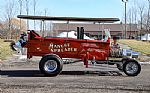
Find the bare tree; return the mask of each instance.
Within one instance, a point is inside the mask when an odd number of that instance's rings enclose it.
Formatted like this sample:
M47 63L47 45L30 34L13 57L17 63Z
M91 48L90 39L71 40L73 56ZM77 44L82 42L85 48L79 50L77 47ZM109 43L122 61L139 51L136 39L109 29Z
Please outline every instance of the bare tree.
M19 34L16 34L20 32L20 29L22 30L21 31L25 30L26 29L26 25L24 21L22 19L21 24L22 25L21 28L20 28L20 20L16 18L12 18L10 19L11 23L11 33L12 31L11 35L11 39L17 39L18 35ZM4 35L3 36L3 38L9 38L7 37L8 33L6 31L8 28L9 20L7 20L3 21L0 25L0 31L1 29L0 34Z
M140 18L140 33L139 31L140 38L141 40L141 36L143 29L143 15L145 7L145 5L143 4L138 4L139 6L138 7Z
M150 14L150 0L148 0L148 9L147 18L148 16L147 21L147 25L148 29L146 30L149 30L149 26Z
M127 23L130 25L128 26L129 28L128 27L129 33L128 31L129 38L136 37L137 37L137 30L135 29L133 29L133 25L136 25L137 23L137 12L134 5L133 7L132 5L131 9L130 7L127 13ZM133 30L135 34L132 34L132 32Z
M148 38L148 34L150 31L150 0L148 0L148 7L147 14L146 27L146 35L147 33L146 41Z
M150 9L146 9L146 8L147 3L146 5L147 1L148 0L141 0L143 1L139 0L133 0L132 11L131 17L132 15L131 19L132 17L132 23L137 24L138 21L139 28L139 32L137 33L138 37L139 35L141 39L141 35L145 33L143 32L147 29L148 29L149 20L148 22L149 19L149 11L148 10ZM148 11L146 14L145 11L147 10Z
M128 34L127 38L130 38L131 34L131 25L132 23L131 24L132 20L131 12L132 14L131 8L130 8L127 13L127 18L126 16L127 20L128 25L129 24L129 29L128 27L127 25L127 36ZM128 28L129 30L128 32Z
M20 11L20 16L22 13L22 9L23 5L21 4L23 4L23 0L19 0L18 3L19 1ZM20 17L20 31L16 34L19 35L20 35L21 29L22 28L21 21L22 21Z
M26 6L26 14L29 15L29 0L25 0ZM29 20L27 18L27 31L29 28Z
M33 0L33 4L34 8L33 11L34 9L34 17L36 14L36 10L37 0ZM36 30L36 25L35 24L36 24L34 19L34 30L35 28Z
M6 20L8 20L8 29L6 30L7 32L7 38L11 39L12 37L12 31L11 30L12 26L11 28L12 21L11 23L11 18L13 18L16 12L15 9L15 1L13 0L7 0L6 6L5 10L6 8L5 12L6 10L5 18L6 16Z
M133 13L132 11L132 23L138 26L137 24L138 24L137 20L138 14L137 7L134 8L134 5L132 8ZM140 33L136 30L138 29L134 29L134 30L136 37L138 37L138 33Z

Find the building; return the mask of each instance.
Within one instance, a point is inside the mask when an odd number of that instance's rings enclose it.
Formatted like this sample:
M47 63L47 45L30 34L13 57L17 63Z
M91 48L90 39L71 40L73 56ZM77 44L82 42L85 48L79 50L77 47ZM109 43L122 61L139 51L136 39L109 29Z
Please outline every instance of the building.
M52 33L56 35L62 32L71 31L76 31L77 29L77 27L84 27L85 34L91 37L96 37L101 39L104 35L104 29L109 29L112 37L114 36L118 36L119 38L123 38L125 32L124 30L124 26L125 28L124 24L92 24L76 23L68 23L70 24L64 23L53 23L53 30L54 32ZM135 24L127 24L127 38L133 38L137 37L138 32L137 25Z

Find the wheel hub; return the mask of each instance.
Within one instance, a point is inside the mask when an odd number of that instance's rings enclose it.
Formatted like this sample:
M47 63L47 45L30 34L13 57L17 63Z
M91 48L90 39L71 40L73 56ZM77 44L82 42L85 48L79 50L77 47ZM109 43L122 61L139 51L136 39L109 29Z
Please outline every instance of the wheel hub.
M126 69L128 74L133 74L137 72L138 70L138 65L133 62L131 62L127 64Z
M46 60L44 67L45 71L49 73L54 72L57 68L57 62L54 60L48 60L47 62Z

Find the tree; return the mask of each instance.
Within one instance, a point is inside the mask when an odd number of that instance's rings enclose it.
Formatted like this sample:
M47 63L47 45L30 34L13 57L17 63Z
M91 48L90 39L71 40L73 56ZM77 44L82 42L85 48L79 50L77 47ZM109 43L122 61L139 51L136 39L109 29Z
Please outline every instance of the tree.
M149 21L150 17L150 14L149 16L150 12L150 0L133 0L133 4L131 8L129 10L131 11L132 9L132 13L130 12L129 11L130 15L129 13L130 17L129 16L130 23L132 19L132 25L134 22L136 24L137 23L139 27L139 33L138 34L141 38L141 35L148 33L150 33L150 19ZM133 21L134 18L136 20ZM147 7L149 8L146 8Z
M25 21L21 20L21 22L20 21L19 19L13 18L11 19L11 21L13 24L12 24L12 32L14 33L12 35L13 38L17 38L18 36L20 36L20 30L21 32L25 32L27 28L26 25ZM21 28L20 28L20 25L21 25ZM22 23L20 24L20 23Z
M26 25L25 21L21 20L21 25L22 25L20 29L20 20L16 18L12 18L10 19L11 23L11 38L13 39L17 39L19 36L18 32L19 33L21 29L22 33L24 31L26 31ZM0 26L1 30L0 28L0 32L3 36L3 38L7 38L7 32L6 31L8 27L9 21L10 20L5 20L7 21L2 22Z
M9 26L4 30L7 32L7 38L11 39L12 37L12 33L11 29L12 27L11 26L12 22L11 21L11 17L12 19L16 12L15 9L15 1L13 0L7 0L7 2L5 7L6 11L5 9L6 12L5 17L8 22L9 23L5 26Z
M37 0L33 0L33 6L34 6L33 8L34 12L33 10L34 13L34 17L36 14L36 10ZM34 29L36 29L35 20L34 21Z
M139 25L140 27L139 34L141 40L141 36L144 31L142 30L144 30L143 27L143 18L144 14L145 4L140 2L137 3L138 7L137 5L138 9L139 19Z
M148 0L148 9L147 18L147 22L145 23L147 23L146 27L147 33L147 40L148 38L148 34L150 31L150 0Z

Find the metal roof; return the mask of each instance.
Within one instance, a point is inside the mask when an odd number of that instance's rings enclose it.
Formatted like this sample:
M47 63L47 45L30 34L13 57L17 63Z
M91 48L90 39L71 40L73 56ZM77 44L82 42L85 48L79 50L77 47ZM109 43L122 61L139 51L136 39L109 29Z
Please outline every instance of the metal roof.
M120 21L119 18L89 18L75 17L59 17L45 16L37 16L23 15L19 15L16 17L24 19L39 20L45 21L46 20L61 21L73 21L88 22L93 22L108 23L112 23L118 21Z

